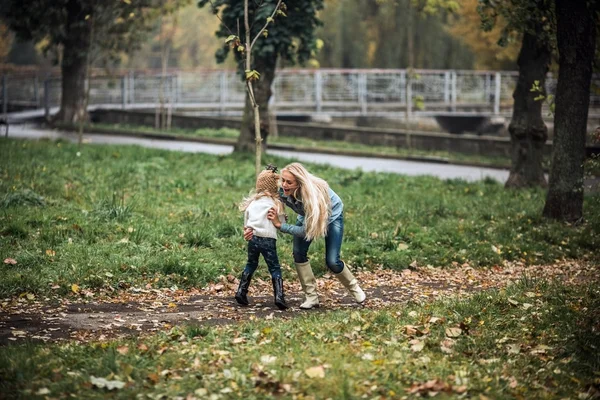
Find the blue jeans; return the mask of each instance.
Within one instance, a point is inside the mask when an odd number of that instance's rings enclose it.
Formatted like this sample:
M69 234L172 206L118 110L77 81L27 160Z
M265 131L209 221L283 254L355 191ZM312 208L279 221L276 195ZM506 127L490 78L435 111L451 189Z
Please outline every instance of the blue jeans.
M326 251L325 258L326 264L329 270L336 274L342 272L344 264L340 259L341 243L342 245L344 227L343 214L339 217L329 223L327 234L325 237L325 243ZM293 236L293 258L296 263L304 263L309 260L307 255L311 242L306 240L302 237ZM304 221L300 221L296 225L301 226Z
M264 258L272 278L282 278L281 269L278 258L276 246L276 239L260 237L254 235L248 243L248 254L247 263L244 270L249 273L251 277L257 269L260 255L262 254Z

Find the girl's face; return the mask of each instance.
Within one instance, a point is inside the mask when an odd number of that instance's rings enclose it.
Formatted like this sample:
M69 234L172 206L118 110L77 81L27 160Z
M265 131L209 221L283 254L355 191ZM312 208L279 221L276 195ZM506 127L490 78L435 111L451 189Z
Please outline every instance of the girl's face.
M287 171L283 171L281 175L282 179L282 188L285 196L289 196L292 195L299 185L295 177L291 173Z

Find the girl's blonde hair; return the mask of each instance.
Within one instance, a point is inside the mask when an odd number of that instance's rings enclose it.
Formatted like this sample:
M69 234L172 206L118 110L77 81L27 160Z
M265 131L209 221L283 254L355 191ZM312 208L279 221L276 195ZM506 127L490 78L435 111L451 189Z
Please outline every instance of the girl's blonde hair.
M269 197L273 199L275 203L275 207L278 215L282 214L284 211L282 202L281 202L278 194L273 194L268 191L262 191L258 192L254 189L250 191L249 195L242 200L239 205L239 210L244 212L253 201L265 196Z
M253 201L265 196L272 198L275 202L275 207L278 215L282 214L284 210L278 194L278 189L280 185L280 175L276 173L277 167L270 164L259 174L256 179L255 189L250 192L248 196L243 199L239 206L240 211L244 212Z
M331 199L329 193L329 186L326 181L309 173L303 165L299 163L292 163L283 168L281 172L288 172L294 176L298 184L298 189L301 196L294 196L303 203L305 214L304 220L306 236L304 237L308 240L312 240L318 237L322 237L327 234L328 220L331 214Z

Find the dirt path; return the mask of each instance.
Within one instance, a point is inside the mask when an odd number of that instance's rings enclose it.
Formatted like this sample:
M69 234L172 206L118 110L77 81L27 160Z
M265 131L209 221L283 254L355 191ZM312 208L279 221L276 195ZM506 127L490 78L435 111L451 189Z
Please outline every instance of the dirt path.
M135 288L109 293L95 293L84 291L66 298L62 297L5 299L0 302L0 345L27 341L57 341L72 340L85 342L154 333L181 324L209 325L230 324L253 319L288 319L314 312L326 312L347 308L377 309L409 302L427 302L441 298L463 297L479 291L503 287L525 277L534 278L557 279L569 283L598 279L598 266L573 262L565 262L552 265L527 267L512 263L489 269L474 269L466 265L444 269L422 267L396 272L386 270L356 273L367 296L367 301L362 305L357 305L335 278L329 275L318 278L318 289L321 307L314 310L302 310L298 308L303 299L299 282L285 281L286 300L291 309L279 311L273 304L271 283L253 279L249 294L251 305L247 307L238 306L233 298L238 281L232 276L222 277L221 281L201 289L184 291L167 289Z

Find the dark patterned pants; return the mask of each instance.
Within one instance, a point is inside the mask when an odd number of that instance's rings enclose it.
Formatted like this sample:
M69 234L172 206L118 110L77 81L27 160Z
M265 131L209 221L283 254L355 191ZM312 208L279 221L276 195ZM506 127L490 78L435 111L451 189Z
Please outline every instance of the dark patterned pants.
M272 278L281 278L281 270L278 258L276 246L276 239L260 237L254 235L248 243L248 256L247 263L244 270L251 275L257 270L260 255L262 254L264 258Z

